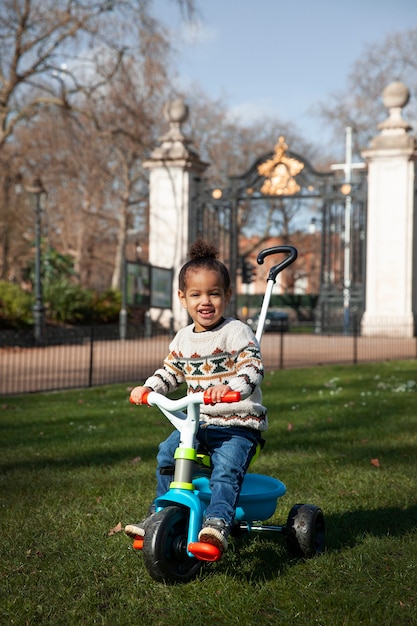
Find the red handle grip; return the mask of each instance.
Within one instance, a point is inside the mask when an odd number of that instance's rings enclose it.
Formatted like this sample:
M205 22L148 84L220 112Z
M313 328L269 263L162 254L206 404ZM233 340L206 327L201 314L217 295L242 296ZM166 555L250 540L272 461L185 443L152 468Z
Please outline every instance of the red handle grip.
M142 396L142 404L143 404L147 405L147 401L150 391L145 391ZM131 394L129 398L130 403L135 404L137 403L133 400Z
M226 392L226 394L222 397L221 402L230 403L239 402L241 397L241 396L240 392L231 390L231 391ZM204 404L210 404L213 402L212 401L209 396L205 395L209 392L205 390L204 395Z
M236 391L229 391L222 397L221 402L230 403L239 402L241 398L240 392ZM151 391L145 391L142 396L141 401L141 405L148 405L148 397ZM207 389L203 394L203 398L204 404L208 405L213 403L211 399L208 395ZM131 404L136 404L135 400L132 399L132 395L131 394L129 400Z

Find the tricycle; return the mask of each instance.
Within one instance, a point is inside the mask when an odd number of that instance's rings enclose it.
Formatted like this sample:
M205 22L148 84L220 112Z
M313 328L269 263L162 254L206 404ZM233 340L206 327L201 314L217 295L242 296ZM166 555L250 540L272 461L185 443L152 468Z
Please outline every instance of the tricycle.
M175 454L174 476L167 493L155 499L156 512L148 523L144 537L137 537L133 542L133 549L142 552L145 565L151 577L157 581L171 583L187 583L196 577L204 563L217 562L221 557L221 551L214 545L198 541L198 535L202 526L205 509L210 501L209 477L210 473L210 458L196 449L195 437L199 424L200 405L212 403L205 392L194 393L179 399L170 399L151 390L141 399L144 404L158 407L180 433L180 443ZM321 508L311 504L295 504L289 512L285 525L279 526L264 523L275 513L278 499L286 493L286 485L276 478L247 471L244 479L236 510L232 535L255 532L280 533L284 535L290 558L309 558L323 552L325 544L325 521ZM261 309L256 336L260 343L272 291L277 275L297 258L297 250L292 246L277 246L261 251L257 258L258 264L262 264L268 255L284 253L288 256L269 270L267 286ZM239 392L230 391L222 398L222 402L237 402L240 398Z

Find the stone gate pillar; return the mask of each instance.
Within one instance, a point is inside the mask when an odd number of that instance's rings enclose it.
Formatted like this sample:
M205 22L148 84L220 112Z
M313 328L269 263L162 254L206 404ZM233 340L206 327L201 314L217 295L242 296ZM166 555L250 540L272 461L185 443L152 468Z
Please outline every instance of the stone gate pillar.
M154 321L158 320L163 326L168 327L172 316L175 331L188 323L188 314L179 303L177 295L178 271L186 260L189 246L196 236L196 208L193 204L197 194L197 188L200 176L207 166L189 146L191 142L182 134L181 125L188 117L188 108L181 98L166 105L165 116L169 124L169 131L160 138L160 145L153 150L150 159L142 164L150 170L149 195L149 263L154 266L173 269L172 296L172 310L151 308L151 317Z
M389 112L389 118L377 126L382 132L372 140L369 148L361 153L368 165L367 247L366 260L366 297L365 312L362 319L362 334L366 336L378 335L414 337L417 311L417 220L415 203L417 139L409 134L411 127L402 117L401 110L409 101L409 89L398 81L387 86L383 93L383 101Z

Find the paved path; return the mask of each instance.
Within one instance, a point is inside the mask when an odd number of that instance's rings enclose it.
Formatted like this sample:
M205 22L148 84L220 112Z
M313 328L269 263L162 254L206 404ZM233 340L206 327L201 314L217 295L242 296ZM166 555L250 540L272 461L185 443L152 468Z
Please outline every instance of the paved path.
M0 349L0 395L100 385L118 382L140 382L160 365L167 352L169 338L162 336L150 339L103 341L95 342L93 348L89 342L83 345L75 345L25 349L18 348ZM371 338L298 334L280 334L267 333L262 340L262 352L266 369L295 368L329 364L342 364L388 360L417 359L417 339L390 338L380 337Z

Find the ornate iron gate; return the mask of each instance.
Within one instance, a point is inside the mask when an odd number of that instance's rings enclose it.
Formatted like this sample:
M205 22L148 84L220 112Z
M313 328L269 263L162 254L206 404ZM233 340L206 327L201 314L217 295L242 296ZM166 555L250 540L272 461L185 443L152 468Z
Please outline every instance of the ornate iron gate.
M321 231L321 248L318 252L320 256L321 270L319 299L316 314L316 327L318 332L340 331L351 332L364 309L365 285L366 207L366 176L363 170L354 172L348 184L334 171L324 173L316 171L306 159L290 150L281 136L274 152L259 157L243 175L229 178L226 188L201 188L197 202L197 234L214 242L218 247L235 283L239 265L238 239L242 231L242 214L248 216L249 228L257 235L256 217L268 215L272 219L275 211L281 215L292 214L294 210L311 212ZM294 243L286 224L281 221L281 230L276 232L284 244ZM236 315L236 301L232 300L230 313Z

